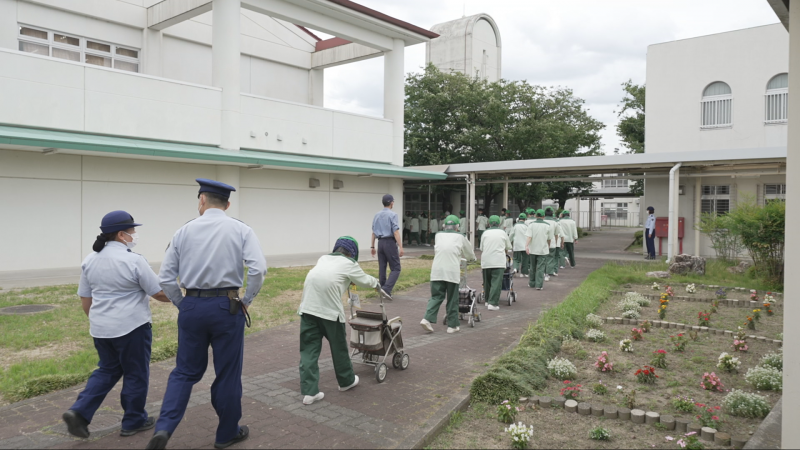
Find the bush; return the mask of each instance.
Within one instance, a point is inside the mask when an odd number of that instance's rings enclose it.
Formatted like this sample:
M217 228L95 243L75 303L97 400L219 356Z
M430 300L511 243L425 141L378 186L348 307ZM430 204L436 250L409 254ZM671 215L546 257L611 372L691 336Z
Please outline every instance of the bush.
M38 377L32 378L24 383L21 387L9 393L5 396L8 401L15 402L45 394L50 392L68 388L84 382L89 378L90 372L83 374L45 375Z
M732 232L733 222L729 214L723 215L718 215L715 213L703 213L698 224L695 225L695 229L708 236L715 251L717 258L726 261L735 261L739 255L744 249L741 238L738 233Z
M586 336L587 339L594 342L599 342L604 341L606 337L604 333L601 331L596 329L591 329L587 331Z
M641 307L637 300L631 298L625 297L618 304L619 310L623 312L628 311L636 311L637 313L641 311Z
M571 355L576 355L579 351L583 350L582 343L577 340L572 338L570 335L568 339L566 335L562 343L561 348L561 352Z
M629 292L624 295L623 300L630 301L634 301L640 305L640 306L645 307L650 306L651 300L648 298L636 292Z
M718 358L718 362L717 367L726 371L729 372L737 371L741 364L740 359L731 355L726 352L722 352Z
M590 431L590 438L594 440L603 440L605 441L611 438L610 432L606 429L601 426L598 426Z
M556 357L548 362L547 367L550 375L560 380L567 380L575 377L577 373L576 367L567 359L559 357Z
M778 391L782 390L782 372L770 366L757 366L757 367L749 369L745 375L745 380L758 390L771 390Z
M602 318L592 313L591 313L586 316L586 324L593 328L598 328L603 325L603 321Z
M675 397L672 401L672 405L677 411L687 413L694 413L696 409L696 405L695 401L691 398L684 396Z
M726 395L722 402L722 405L725 412L733 416L748 418L763 418L771 411L765 397L757 394L744 392L744 391L733 389L730 393Z
M784 253L785 245L785 202L777 201L769 202L762 206L757 205L752 198L737 203L737 207L729 213L731 224L731 231L741 237L742 244L747 250L754 263L754 268L770 280L779 283L783 282Z
M632 245L636 245L639 246L643 245L644 234L644 230L639 230L635 232L634 233L634 241Z
M631 319L636 319L640 318L640 313L634 310L626 310L620 315L624 318Z
M176 339L175 341L165 341L160 345L154 346L151 353L151 362L156 362L168 359L177 356L178 343Z
M771 367L777 370L782 371L783 366L782 355L782 349L778 352L772 352L767 354L763 356L759 365L763 367Z

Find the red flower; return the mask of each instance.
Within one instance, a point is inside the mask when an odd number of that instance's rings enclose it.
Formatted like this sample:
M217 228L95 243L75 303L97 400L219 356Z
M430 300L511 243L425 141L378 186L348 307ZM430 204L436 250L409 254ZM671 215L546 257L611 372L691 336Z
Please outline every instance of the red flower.
M564 384L570 384L571 381L570 380L566 380L565 379Z
M707 405L700 403L695 403L696 406L700 407L704 407Z
M649 371L647 370L645 370L644 373L645 375L649 375Z
M715 406L714 408L715 410L719 410L722 408L719 406Z
M719 417L714 415L711 419L715 421L718 421L719 419Z

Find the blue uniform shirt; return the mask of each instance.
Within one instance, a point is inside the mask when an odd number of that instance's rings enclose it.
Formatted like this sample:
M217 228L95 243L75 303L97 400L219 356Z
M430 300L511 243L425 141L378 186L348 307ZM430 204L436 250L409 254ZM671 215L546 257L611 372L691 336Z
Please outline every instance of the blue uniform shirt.
M205 211L203 215L187 223L176 232L167 251L159 273L160 284L168 298L178 307L184 297L180 289L213 289L243 286L244 265L248 266L248 281L246 291L242 301L245 305L249 305L260 290L267 270L266 262L257 237L251 228L238 220L228 217L222 209L211 208Z
M107 243L102 252L89 254L83 262L78 292L79 297L92 297L92 304L89 311L90 333L93 338L114 338L126 335L143 324L152 322L149 301L149 297L162 291L157 277L143 256L128 251L127 247L119 242L113 241Z
M656 219L654 215L655 214L650 214L647 219L646 223L645 224L645 230L648 235L650 234L654 234L655 228Z
M388 208L384 208L374 216L372 230L376 237L389 237L394 235L394 232L400 229L398 218L397 214Z

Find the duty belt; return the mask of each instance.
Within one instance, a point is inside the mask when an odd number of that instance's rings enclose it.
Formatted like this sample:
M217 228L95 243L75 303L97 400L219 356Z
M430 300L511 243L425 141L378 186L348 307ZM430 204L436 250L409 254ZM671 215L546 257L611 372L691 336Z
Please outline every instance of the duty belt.
M215 297L227 297L230 291L234 291L237 295L240 289L236 287L225 287L227 288L207 289L186 289L186 296L206 298Z

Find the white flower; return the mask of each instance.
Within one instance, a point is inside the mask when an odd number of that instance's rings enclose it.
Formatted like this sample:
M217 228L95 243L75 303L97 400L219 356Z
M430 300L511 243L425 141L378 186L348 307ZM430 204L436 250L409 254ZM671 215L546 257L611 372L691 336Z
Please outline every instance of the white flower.
M622 390L624 388L620 385L618 385L617 388L618 390Z

